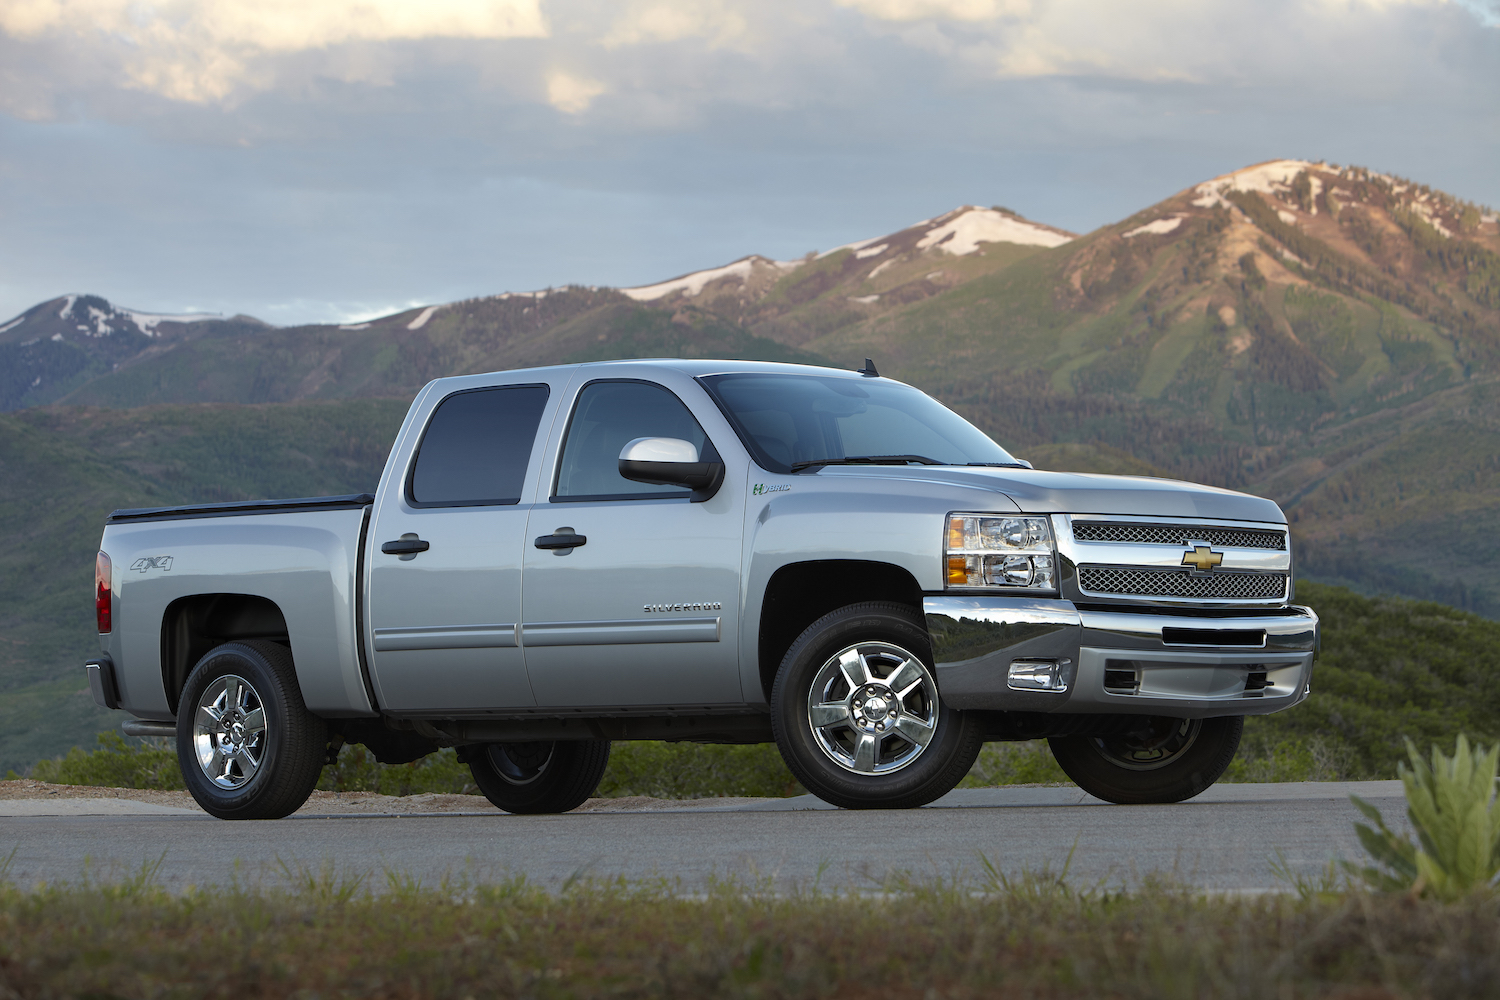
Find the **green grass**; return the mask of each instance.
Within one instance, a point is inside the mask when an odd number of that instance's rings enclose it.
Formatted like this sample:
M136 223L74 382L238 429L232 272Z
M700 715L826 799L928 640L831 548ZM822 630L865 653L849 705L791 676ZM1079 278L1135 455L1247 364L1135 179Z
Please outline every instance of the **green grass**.
M202 886L171 894L154 885L151 865L124 882L0 888L0 989L14 997L310 997L433 998L506 997L825 998L875 995L902 998L1038 997L1191 998L1477 998L1493 996L1500 983L1494 940L1500 935L1500 904L1490 895L1446 903L1354 891L1243 897L1208 894L1156 880L1129 892L1074 888L1047 873L1006 877L976 857L977 879L930 882L893 878L878 894L820 891L813 885L772 893L769 885L721 883L690 893L674 883L573 882L551 893L520 878L486 885L451 879L427 887L395 870L372 876L286 865L285 887Z

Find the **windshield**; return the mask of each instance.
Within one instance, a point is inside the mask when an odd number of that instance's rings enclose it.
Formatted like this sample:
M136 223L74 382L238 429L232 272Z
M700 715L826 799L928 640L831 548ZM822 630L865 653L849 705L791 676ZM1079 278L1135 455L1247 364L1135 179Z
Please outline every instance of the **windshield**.
M755 374L724 374L700 378L763 468L784 473L808 466L870 460L889 464L986 465L1017 465L1021 464L979 429L920 390L895 382L805 375Z

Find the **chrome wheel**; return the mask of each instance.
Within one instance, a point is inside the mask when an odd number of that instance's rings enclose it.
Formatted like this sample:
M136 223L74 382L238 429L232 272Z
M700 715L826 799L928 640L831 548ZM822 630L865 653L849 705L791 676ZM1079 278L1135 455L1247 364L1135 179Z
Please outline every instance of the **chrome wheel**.
M1148 719L1146 729L1126 736L1097 738L1093 741L1100 755L1114 765L1131 770L1146 771L1167 766L1191 748L1202 730L1202 721L1153 717Z
M194 718L193 745L195 756L204 775L221 789L236 790L246 785L259 771L265 750L267 733L264 707L259 693L244 678L234 674L227 674L212 681L200 696Z
M815 676L807 699L807 723L816 744L827 757L846 771L868 775L885 774L901 770L917 760L932 741L938 724L939 706L936 684L929 670L916 655L892 643L870 642L846 647L827 660Z
M547 769L552 760L556 744L549 741L489 745L487 752L491 763L499 778L512 785L527 785L539 779Z

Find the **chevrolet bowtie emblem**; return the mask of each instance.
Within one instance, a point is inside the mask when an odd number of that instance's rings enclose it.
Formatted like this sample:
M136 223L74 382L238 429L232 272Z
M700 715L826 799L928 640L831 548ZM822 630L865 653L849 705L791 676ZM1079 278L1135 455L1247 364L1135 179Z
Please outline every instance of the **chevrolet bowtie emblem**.
M1208 571L1221 564L1223 560L1223 554L1211 550L1210 546L1200 545L1183 555L1181 565L1190 566L1200 571Z

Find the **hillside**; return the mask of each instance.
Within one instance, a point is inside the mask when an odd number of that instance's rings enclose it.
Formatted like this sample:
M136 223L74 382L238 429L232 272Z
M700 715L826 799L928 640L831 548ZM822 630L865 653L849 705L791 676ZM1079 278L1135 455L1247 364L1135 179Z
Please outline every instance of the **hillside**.
M1279 501L1293 523L1301 577L1439 601L1500 617L1500 234L1494 213L1400 178L1324 164L1275 160L1197 185L1117 223L1079 237L997 208L963 207L904 229L789 262L755 256L637 289L562 288L422 307L356 325L274 328L250 318L145 315L90 296L61 296L0 326L0 426L0 512L25 541L8 555L1 591L0 762L33 720L82 719L92 708L67 708L87 636L86 568L103 513L114 506L368 489L409 395L434 376L558 362L639 356L740 357L855 365L864 359L939 396L1041 467L1174 476L1256 492ZM59 724L41 720L31 732L44 743Z
M96 708L81 678L83 661L98 651L88 599L93 560L106 515L114 508L278 496L305 496L373 489L407 406L404 400L358 400L329 405L148 407L124 411L93 409L37 409L0 416L0 523L7 525L8 546L0 554L0 774L92 738L96 731L118 725L118 715Z

